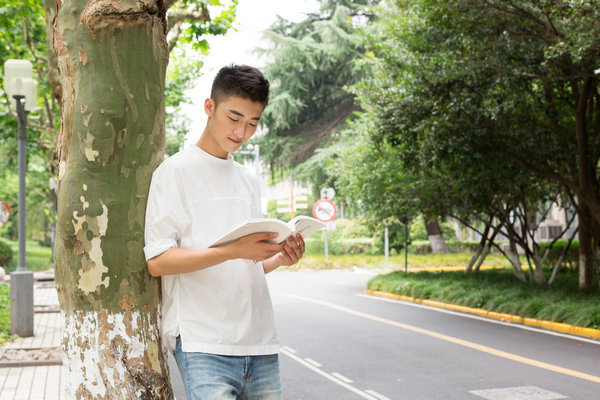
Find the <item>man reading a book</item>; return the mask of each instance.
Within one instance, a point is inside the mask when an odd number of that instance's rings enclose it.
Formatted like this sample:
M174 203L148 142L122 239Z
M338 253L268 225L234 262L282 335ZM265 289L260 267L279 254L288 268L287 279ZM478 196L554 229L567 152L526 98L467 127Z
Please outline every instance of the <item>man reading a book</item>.
M260 71L252 67L232 65L221 69L214 79L210 97L204 101L204 109L208 117L204 131L195 146L185 149L164 161L153 174L146 213L145 252L149 272L154 276L162 276L162 328L163 342L174 354L183 379L188 399L280 399L282 388L279 374L278 347L271 301L264 275L282 265L292 265L301 258L305 250L305 243L300 235L278 238L279 244L267 243L276 233L260 233L245 236L234 242L216 247L209 247L214 241L249 218L261 217L259 183L247 169L232 160L231 155L252 137L268 100L269 84Z

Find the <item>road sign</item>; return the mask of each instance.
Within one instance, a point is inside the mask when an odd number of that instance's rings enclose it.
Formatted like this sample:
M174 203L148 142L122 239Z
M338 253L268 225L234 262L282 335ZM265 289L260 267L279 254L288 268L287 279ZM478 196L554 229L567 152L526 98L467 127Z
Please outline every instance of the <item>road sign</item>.
M308 204L303 202L308 201L308 196L303 194L299 195L297 194L302 193L307 193L306 189L299 188L295 189L293 185L290 188L290 198L281 199L277 200L277 206L283 206L276 209L277 213L290 213L292 218L294 218L295 212L300 209L308 209Z
M3 201L1 202L0 203L0 226L3 226L8 220L10 215L11 209L10 205Z
M337 211L336 207L332 201L325 199L321 199L316 202L313 208L313 214L315 218L322 222L330 222L335 218Z
M336 192L335 191L334 189L329 187L330 188L322 188L320 192L321 198L324 199L333 200L334 197Z

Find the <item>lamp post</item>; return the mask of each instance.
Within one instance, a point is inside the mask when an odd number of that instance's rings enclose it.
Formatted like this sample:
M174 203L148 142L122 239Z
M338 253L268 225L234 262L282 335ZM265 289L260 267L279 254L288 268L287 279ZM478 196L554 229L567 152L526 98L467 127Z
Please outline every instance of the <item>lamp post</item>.
M253 155L254 157L254 164L255 172L257 176L260 176L260 163L259 159L260 155L260 148L258 144L256 145L248 144L247 146L247 150L239 150L235 152L236 154Z
M18 213L19 217L18 228L19 253L17 270L11 273L10 287L11 313L11 322L10 333L24 337L33 336L33 273L27 270L26 263L26 188L25 184L26 166L26 145L27 113L35 108L36 100L36 86L33 80L32 64L26 60L16 60L12 59L6 61L4 65L5 75L5 92L15 101L11 101L16 108L18 121L18 152L19 188Z

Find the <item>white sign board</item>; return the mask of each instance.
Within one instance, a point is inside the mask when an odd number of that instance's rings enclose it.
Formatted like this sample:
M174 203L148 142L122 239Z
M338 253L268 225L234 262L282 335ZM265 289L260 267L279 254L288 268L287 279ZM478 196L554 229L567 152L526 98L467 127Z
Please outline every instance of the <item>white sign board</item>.
M324 199L332 200L334 197L336 192L335 191L333 188L322 188L320 192L321 198Z

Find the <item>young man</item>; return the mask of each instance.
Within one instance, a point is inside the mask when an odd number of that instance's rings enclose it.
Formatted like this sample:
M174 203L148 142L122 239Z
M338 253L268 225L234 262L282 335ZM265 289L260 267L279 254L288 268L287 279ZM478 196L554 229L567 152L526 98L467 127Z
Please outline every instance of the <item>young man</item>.
M232 160L229 154L240 148L254 133L264 108L268 102L269 84L260 71L252 67L232 65L222 68L214 79L210 98L205 100L204 108L208 118L205 129L195 146L184 150L164 161L153 174L146 213L145 252L148 268L152 276L162 276L162 334L165 345L175 351L175 357L183 379L188 399L281 399L277 342L272 307L264 275L282 265L292 265L302 257L306 247L301 236L281 238L281 244L270 244L265 240L275 238L277 234L267 233L248 235L230 244L214 248L209 246L220 237L249 218L261 216L259 186L257 180L243 167Z

